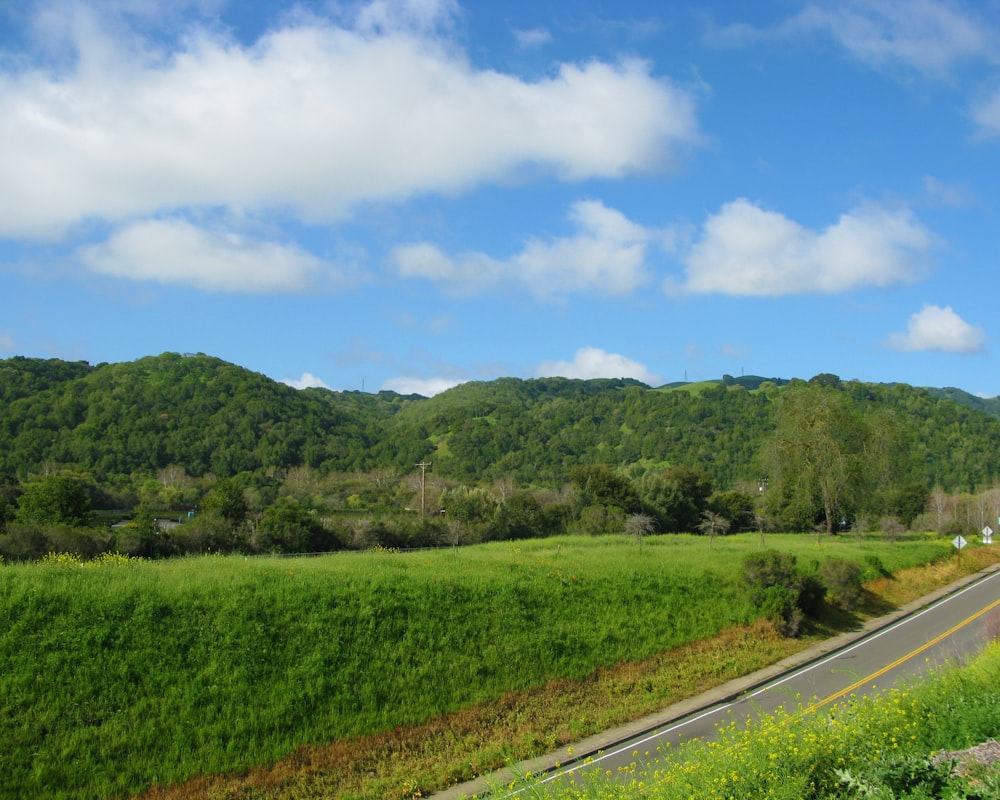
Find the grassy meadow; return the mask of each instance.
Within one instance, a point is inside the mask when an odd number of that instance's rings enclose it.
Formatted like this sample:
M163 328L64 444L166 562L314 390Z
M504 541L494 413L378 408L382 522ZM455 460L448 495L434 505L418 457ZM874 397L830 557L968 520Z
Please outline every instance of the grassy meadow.
M182 783L199 775L235 774L283 760L303 747L397 731L556 681L580 679L755 623L758 612L747 599L739 578L741 559L762 546L755 534L720 538L657 536L644 539L569 537L410 553L384 551L303 558L200 557L153 562L115 558L88 565L65 559L0 566L0 797L111 798ZM871 571L879 564L888 572L952 558L950 542L922 535L891 543L881 538L835 537L818 545L814 536L768 535L766 546L796 554L803 570L828 557L857 559ZM282 797L279 792L237 796ZM468 777L458 765L452 779Z

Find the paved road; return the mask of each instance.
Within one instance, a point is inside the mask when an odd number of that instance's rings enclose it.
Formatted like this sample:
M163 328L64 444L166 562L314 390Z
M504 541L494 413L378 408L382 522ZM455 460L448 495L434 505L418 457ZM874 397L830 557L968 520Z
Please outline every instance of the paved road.
M1000 636L1000 572L990 571L964 580L858 630L740 680L731 683L634 724L591 738L572 747L520 765L517 771L539 774L551 770L556 763L565 765L548 778L556 781L574 762L590 756L609 771L630 764L634 750L655 752L658 747L694 738L714 737L716 727L760 713L769 713L782 706L793 710L801 703L825 705L851 693L860 694L909 680L942 663L959 661L979 652L987 642ZM456 800L486 790L486 785L479 780L433 796L438 800ZM492 785L503 785L509 777L499 773Z

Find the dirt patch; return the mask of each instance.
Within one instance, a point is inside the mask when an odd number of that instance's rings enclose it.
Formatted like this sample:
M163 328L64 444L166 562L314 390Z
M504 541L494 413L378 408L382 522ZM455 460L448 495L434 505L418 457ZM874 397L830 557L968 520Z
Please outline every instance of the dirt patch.
M1000 761L1000 742L990 739L983 743L963 750L951 751L943 751L933 754L932 763L937 764L949 761L955 761L956 765L954 771L954 775L969 776L970 767L995 765Z

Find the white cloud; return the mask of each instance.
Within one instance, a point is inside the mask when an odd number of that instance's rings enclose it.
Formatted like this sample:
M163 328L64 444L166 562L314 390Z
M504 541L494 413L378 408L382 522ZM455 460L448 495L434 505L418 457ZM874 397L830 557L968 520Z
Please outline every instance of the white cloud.
M584 347L577 350L572 361L547 361L539 365L535 371L536 377L549 377L556 376L581 379L608 378L632 378L650 385L657 385L662 382L661 378L643 365L620 354L610 353L598 348Z
M153 220L131 224L116 232L105 242L80 248L77 255L87 267L97 273L132 279L193 286L203 290L234 292L300 292L316 286L328 286L346 282L346 276L298 247L251 239L232 231L204 229L184 220Z
M357 9L355 26L358 30L368 33L378 33L416 30L430 33L440 26L446 26L458 11L458 4L453 0L372 0Z
M910 316L906 332L892 334L889 339L889 345L895 349L905 351L937 351L960 354L965 354L985 352L986 346L985 334L980 326L972 326L953 311L950 306L942 307L926 303L921 311Z
M739 45L770 40L800 40L804 35L824 34L830 37L854 58L876 69L901 67L926 74L945 75L960 62L982 59L992 61L995 57L996 27L982 18L951 3L934 0L849 0L845 2L812 2L797 14L770 28L757 28L744 24L729 26L717 32L715 42L727 45Z
M8 333L0 333L0 351L7 352L13 352L16 348L16 341L12 335Z
M855 0L855 2L830 5L812 5L801 14L801 26L825 30L854 56L864 62L877 67L897 64L928 73L945 73L958 62L988 55L991 49L989 26L979 19L958 9L953 4L930 0Z
M984 94L974 101L971 110L971 116L978 128L979 135L984 138L989 138L1000 136L1000 87Z
M835 293L863 286L886 286L916 278L933 244L933 237L908 210L891 211L875 205L864 205L840 217L836 224L815 232L776 212L768 211L742 198L729 203L707 220L700 235L684 258L686 279L680 286L671 278L664 284L667 292L714 293L734 295L775 296L810 292Z
M454 7L444 0L409 0L402 3L375 2L364 7L352 28L301 16L246 46L199 28L168 52L137 37L114 37L103 31L96 11L80 11L66 19L75 56L56 65L20 62L0 75L0 236L20 238L61 236L69 227L91 219L119 222L196 206L237 210L279 208L312 220L336 220L366 201L396 201L420 193L453 192L539 168L563 179L611 178L662 168L699 139L693 96L652 73L644 61L564 63L539 81L474 66L450 40L432 31Z
M974 201L973 193L967 185L946 183L932 176L925 176L923 181L924 193L927 201L935 205L950 207L964 207L969 205Z
M330 389L331 388L321 379L308 372L304 372L299 379L282 379L282 383L297 389L316 388Z
M380 388L385 391L393 391L402 395L416 394L426 397L431 397L458 385L463 382L445 378L431 378L397 377L385 381Z
M591 291L614 295L627 295L648 280L645 262L647 244L656 234L627 219L623 214L596 201L580 201L571 206L570 218L578 230L575 235L561 238L528 240L520 252L503 261L479 252L466 253L452 258L428 242L396 247L389 258L401 276L422 278L440 283L455 293L474 293L505 285L520 287L539 297L562 296L566 294Z
M540 46L547 43L551 40L551 35L547 29L541 28L534 28L523 30L514 30L514 36L519 46L523 48L528 48Z

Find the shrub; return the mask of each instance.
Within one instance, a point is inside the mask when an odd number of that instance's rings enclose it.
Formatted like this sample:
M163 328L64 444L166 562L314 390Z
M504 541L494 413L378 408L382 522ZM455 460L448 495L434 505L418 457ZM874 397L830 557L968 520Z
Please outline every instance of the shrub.
M859 564L850 560L837 558L833 558L824 562L819 569L818 576L826 590L827 598L831 604L845 611L855 611L860 605L863 597L862 578L863 571Z
M796 567L797 560L794 555L771 549L748 555L742 560L742 578L749 591L752 601L756 604L761 604L768 589L774 586L784 587L795 592L796 598L801 585L801 578Z
M798 635L805 620L805 615L797 604L798 594L796 590L780 585L772 585L763 591L759 604L765 618L774 625L776 630L784 637L794 637Z
M745 556L742 563L742 578L749 591L751 601L762 609L765 618L772 622L782 635L790 637L798 635L806 617L802 604L804 599L811 607L815 584L807 584L796 568L796 559L794 555L773 550L766 550Z

